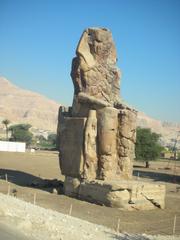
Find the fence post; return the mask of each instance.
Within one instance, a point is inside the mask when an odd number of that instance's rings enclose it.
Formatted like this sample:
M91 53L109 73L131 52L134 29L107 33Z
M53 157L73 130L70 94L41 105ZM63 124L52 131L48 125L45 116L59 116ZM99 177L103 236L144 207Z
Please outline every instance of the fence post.
M7 195L10 195L10 184L8 184L8 188Z
M34 193L34 205L36 205L36 193Z
M120 223L120 217L119 219L118 217L117 226L116 232L119 233Z
M71 203L69 211L69 215L71 216L72 210L72 205Z
M173 236L175 234L176 228L176 214L174 217L173 230Z
M8 177L6 173L5 176L6 182L8 182Z

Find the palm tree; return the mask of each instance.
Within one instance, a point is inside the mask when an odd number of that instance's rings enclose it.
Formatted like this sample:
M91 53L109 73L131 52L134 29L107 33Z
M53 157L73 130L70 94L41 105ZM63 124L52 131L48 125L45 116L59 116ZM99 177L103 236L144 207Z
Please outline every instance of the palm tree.
M1 122L5 125L6 131L6 139L8 142L8 126L10 123L11 122L7 119L5 119Z

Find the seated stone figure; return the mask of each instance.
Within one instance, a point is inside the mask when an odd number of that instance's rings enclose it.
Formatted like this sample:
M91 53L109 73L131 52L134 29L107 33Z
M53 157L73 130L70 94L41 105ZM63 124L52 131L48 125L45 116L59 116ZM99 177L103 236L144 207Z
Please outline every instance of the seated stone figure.
M72 106L68 111L61 108L59 114L59 122L58 129L60 156L60 166L63 174L74 178L91 180L96 179L106 180L109 179L130 179L132 176L132 163L134 156L134 147L136 135L136 111L122 103L120 96L120 71L116 65L117 59L115 45L110 31L103 28L88 28L83 33L78 45L76 52L76 57L73 59L71 75L74 86L74 97Z
M74 86L74 97L72 107L68 108L61 107L59 111L58 128L57 132L59 140L59 156L61 173L65 175L64 188L64 193L69 196L108 206L130 210L134 209L138 210L143 209L164 208L165 204L165 186L158 184L136 181L132 179L132 171L136 133L136 118L137 112L123 103L119 95L120 87L120 72L116 65L117 60L115 46L110 31L106 29L89 28L84 31L77 48L76 57L73 59L71 75Z

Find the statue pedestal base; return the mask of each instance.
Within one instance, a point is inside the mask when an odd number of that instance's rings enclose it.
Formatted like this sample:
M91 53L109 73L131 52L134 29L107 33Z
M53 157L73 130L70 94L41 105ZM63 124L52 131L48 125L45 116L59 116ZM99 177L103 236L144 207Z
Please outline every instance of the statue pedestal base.
M80 183L79 179L70 177L66 177L64 184L64 191L65 195L83 200L94 203L107 206L127 210L148 210L158 208L165 209L165 185L132 180L124 180L104 181L100 180L88 181L86 180Z

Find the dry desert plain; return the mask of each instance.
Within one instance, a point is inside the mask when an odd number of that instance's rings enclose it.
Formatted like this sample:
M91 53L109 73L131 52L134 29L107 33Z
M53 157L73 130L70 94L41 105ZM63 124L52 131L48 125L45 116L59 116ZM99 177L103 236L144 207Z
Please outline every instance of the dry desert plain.
M166 185L166 209L157 209L145 211L140 211L136 210L130 211L123 211L118 209L106 207L67 197L60 190L60 194L53 193L53 187L45 181L45 179L52 180L57 178L60 182L54 181L55 183L59 183L62 189L61 183L64 178L60 172L57 152L45 152L37 151L33 153L28 152L24 153L16 153L0 152L0 192L5 194L16 195L17 198L33 203L35 199L37 205L49 209L55 210L62 213L69 214L70 210L72 216L94 223L106 226L113 229L117 230L117 224L119 221L119 231L138 234L144 233L154 235L160 234L165 235L171 235L173 231L174 219L176 214L176 223L175 234L180 236L180 162L169 161L162 161L152 162L149 169L144 168L142 163L136 162L134 164L134 175L133 177L139 181L159 182Z

